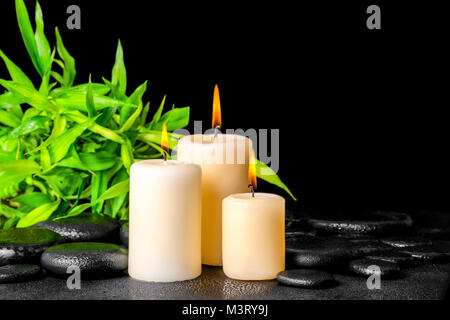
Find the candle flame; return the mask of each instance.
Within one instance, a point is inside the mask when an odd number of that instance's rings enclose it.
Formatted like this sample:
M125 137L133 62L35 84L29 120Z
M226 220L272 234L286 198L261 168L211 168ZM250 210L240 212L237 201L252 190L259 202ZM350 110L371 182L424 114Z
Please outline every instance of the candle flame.
M218 85L216 84L214 91L213 106L212 128L221 128L222 124L221 109L220 97Z
M161 141L161 147L165 152L169 153L169 144L167 128L167 124L165 123L164 123L162 128Z
M255 188L253 189L257 189L257 182L256 163L256 159L254 150L252 150L250 159L249 168L249 180L250 184Z

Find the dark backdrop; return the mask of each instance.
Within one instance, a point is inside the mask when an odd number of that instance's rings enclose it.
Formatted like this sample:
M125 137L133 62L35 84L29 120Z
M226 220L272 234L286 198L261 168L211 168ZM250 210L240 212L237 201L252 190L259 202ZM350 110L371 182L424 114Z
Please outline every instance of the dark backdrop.
M288 2L225 2L180 4L166 0L163 5L148 5L149 1L121 1L41 0L48 38L54 44L54 26L59 26L67 48L76 59L78 72L76 82L86 82L90 72L95 81L101 81L101 76L110 77L118 38L123 44L130 89L149 79L150 88L146 96L155 107L167 93L169 105L191 106L193 120L202 120L210 124L214 83L220 84L224 128L281 128L281 161L280 176L299 198L298 203L288 200L288 207L303 209L330 209L349 210L376 209L419 210L423 209L450 210L448 199L449 192L448 121L448 55L444 8L429 2L397 1L393 2L373 1L382 8L382 30L370 31L365 28L367 2L344 1ZM29 74L36 75L23 45L15 18L13 0L7 0L0 5L0 48ZM82 30L66 29L66 7L71 4L79 4L82 12ZM266 184L261 184L260 191L283 192ZM7 74L4 66L0 63L1 78ZM26 1L31 13L35 1Z

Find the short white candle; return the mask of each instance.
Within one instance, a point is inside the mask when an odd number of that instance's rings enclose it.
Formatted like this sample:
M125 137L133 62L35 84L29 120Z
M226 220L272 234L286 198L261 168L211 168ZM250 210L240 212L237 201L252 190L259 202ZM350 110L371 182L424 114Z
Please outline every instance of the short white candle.
M177 161L147 160L132 164L130 178L130 204L129 275L134 279L151 282L173 282L194 279L201 274L201 167L194 164L187 164Z
M232 195L223 200L223 268L226 275L230 278L240 280L268 280L275 279L278 273L285 270L285 201L283 197L277 195L264 193L255 193L254 196L250 193Z

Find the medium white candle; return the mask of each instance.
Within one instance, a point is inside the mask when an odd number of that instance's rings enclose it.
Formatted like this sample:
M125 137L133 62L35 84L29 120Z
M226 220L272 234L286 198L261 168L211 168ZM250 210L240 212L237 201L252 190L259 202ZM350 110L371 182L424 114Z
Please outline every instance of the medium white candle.
M233 194L223 200L223 265L224 273L230 278L240 280L266 280L275 279L278 273L284 271L285 267L285 201L283 197L273 194L255 193L253 198L252 193Z
M215 135L195 135L183 137L179 142L178 147L178 160L194 163L201 165L202 171L202 260L203 264L214 266L222 266L222 200L229 195L247 191L248 181L249 159L249 153L252 148L252 144L250 140L244 136L219 134Z
M201 167L194 164L188 164L177 161L148 160L135 163L131 168L130 181L130 227L129 250L129 275L134 279L151 282L173 282L194 279L201 274Z

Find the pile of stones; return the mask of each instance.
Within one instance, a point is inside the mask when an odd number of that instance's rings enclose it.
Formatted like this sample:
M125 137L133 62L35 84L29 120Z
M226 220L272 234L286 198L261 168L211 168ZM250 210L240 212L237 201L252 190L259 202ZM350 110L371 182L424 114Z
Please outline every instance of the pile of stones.
M442 223L431 227L421 222L420 227L414 226L412 218L408 214L393 212L372 212L358 216L358 220L334 213L331 217L288 212L286 232L286 271L279 274L278 281L283 285L310 288L326 288L338 285L333 275L338 274L367 277L377 273L384 279L395 279L404 276L404 270L422 263L445 263L450 261L450 223L445 228ZM0 283L27 281L41 277L45 275L67 279L69 267L79 267L83 279L98 279L125 275L128 265L128 250L129 226L127 222L119 222L108 217L87 213L79 216L55 221L46 221L29 228L0 230Z
M46 275L67 278L69 267L78 267L81 273L81 277L85 279L97 279L124 275L128 265L128 223L122 224L115 220L105 216L95 215L87 213L76 217L53 221L42 222L32 227L4 230L0 230L0 283L17 282L33 280Z
M338 274L366 277L377 274L384 279L396 279L404 276L404 270L415 266L421 263L445 263L450 261L450 245L448 229L434 228L420 228L414 227L412 218L405 213L391 212L371 212L360 215L356 221L354 217L347 217L343 215L324 216L308 214L287 213L286 246L286 271L279 274L278 281L284 285L311 288L324 288L339 285L334 279L334 274Z

